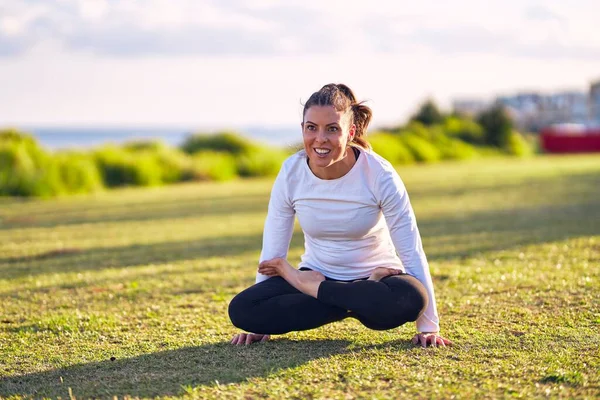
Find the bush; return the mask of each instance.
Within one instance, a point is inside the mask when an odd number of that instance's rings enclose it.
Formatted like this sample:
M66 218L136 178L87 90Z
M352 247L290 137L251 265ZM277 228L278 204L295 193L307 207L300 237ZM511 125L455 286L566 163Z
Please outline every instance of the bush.
M141 152L133 152L113 146L107 146L98 150L94 153L95 159L100 170L105 186L112 187L129 185L150 186L154 186L162 184L163 172L156 157L150 153L145 151Z
M434 162L441 159L441 153L435 146L425 139L413 133L406 132L399 135L399 137L402 142L411 153L415 160L419 162Z
M221 152L207 151L202 151L197 153L192 157L191 164L185 176L186 179L197 180L207 180L224 181L236 178L237 174L237 167L234 157L230 154Z
M54 165L50 156L38 145L36 141L24 135L20 137L14 136L12 131L10 136L2 135L0 142L0 194L15 196L34 196L47 197L62 193L63 191L60 175Z
M52 159L53 169L57 170L61 185L64 193L86 193L96 191L104 187L101 175L97 165L91 156L77 153L59 153Z
M526 140L518 131L513 130L509 136L505 147L504 148L507 153L513 155L521 157L529 156L533 154L533 148Z
M397 132L401 135L404 134L411 133L428 141L432 140L432 132L431 128L426 126L420 122L416 121L412 121Z
M124 144L124 149L130 151L137 157L141 155L144 156L154 157L161 170L161 183L172 183L181 181L186 179L185 177L186 171L190 169L191 161L188 155L179 149L170 147L159 141L135 141Z
M128 142L123 145L123 149L133 152L147 151L154 152L158 152L170 149L162 141L154 140L134 140Z
M431 138L430 143L438 149L441 159L452 159L456 160L473 158L478 154L474 147L458 139L448 136L442 126L437 125L429 128Z
M266 147L255 147L252 151L245 154L239 155L236 159L237 170L239 175L245 177L270 176L277 175L283 162L289 156L285 151Z
M381 133L375 133L369 136L369 141L374 151L394 165L401 164L409 164L415 161L413 156L409 150L405 146L398 136L392 134L379 132Z
M161 170L161 179L163 183L172 183L186 180L186 173L191 167L192 160L190 156L178 149L165 148L165 149L157 152L153 154Z
M472 146L460 140L451 138L447 138L443 141L439 141L435 142L435 146L440 152L442 159L462 160L466 159L470 159L478 156L477 150Z
M211 134L196 134L188 136L180 148L188 154L193 154L199 151L211 150L212 151L228 152L235 155L249 153L256 147L251 142L237 134L229 132L221 132L223 133Z
M457 138L465 142L478 145L483 145L485 142L485 136L483 128L476 122L469 118L460 118L455 116L447 117L444 123L443 128L447 136Z

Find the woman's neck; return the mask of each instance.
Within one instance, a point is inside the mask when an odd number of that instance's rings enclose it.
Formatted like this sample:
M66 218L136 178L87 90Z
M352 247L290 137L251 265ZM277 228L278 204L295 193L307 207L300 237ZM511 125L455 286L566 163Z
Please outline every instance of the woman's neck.
M314 167L314 166L310 164L310 157L308 162L309 167L315 176L321 179L326 180L331 180L340 178L348 173L352 168L357 161L352 148L348 147L346 151L344 158L337 162L327 167L323 168Z

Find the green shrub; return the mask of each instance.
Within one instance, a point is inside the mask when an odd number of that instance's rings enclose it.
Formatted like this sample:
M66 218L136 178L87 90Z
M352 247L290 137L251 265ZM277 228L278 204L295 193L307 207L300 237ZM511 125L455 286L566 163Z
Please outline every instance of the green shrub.
M275 176L279 171L282 164L289 155L283 150L268 148L270 147L256 147L250 152L237 156L236 161L237 170L239 175L245 177L270 176Z
M14 129L4 129L0 131L0 143L21 143L19 144L26 143L38 147L39 147L37 141L32 135L24 133Z
M112 187L129 185L148 186L154 186L162 184L163 172L156 157L151 153L146 151L134 152L113 146L105 146L94 153L95 159L100 170L105 186Z
M11 132L11 136L3 135L0 141L0 195L21 196L32 196L47 197L59 194L64 191L59 174L50 156L38 145L36 141L26 136L16 137Z
M186 180L186 174L191 167L192 162L191 157L179 149L166 148L157 152L153 155L161 169L161 179L163 183L172 183Z
M191 161L190 166L186 173L185 178L193 180L205 180L226 181L236 178L237 174L237 169L234 157L229 153L209 151L202 151L194 154Z
M160 141L134 141L126 143L123 147L126 150L131 152L137 157L141 155L154 157L161 170L161 183L173 183L185 180L186 171L190 169L191 160L188 155L179 149L170 147Z
M504 146L504 150L509 154L517 156L522 157L528 156L533 154L533 148L518 131L513 130L509 136L508 136L506 145Z
M438 149L431 143L425 139L413 133L408 133L406 132L399 135L399 137L402 142L411 153L415 160L419 162L434 162L440 160L442 155Z
M91 156L84 154L68 152L69 153L61 153L54 155L52 162L54 170L56 168L64 193L84 193L93 192L103 188L103 183L101 175L97 165Z
M435 144L437 148L440 152L442 159L462 160L469 159L476 157L479 155L478 151L472 146L460 140L456 139L449 138L445 141L437 141Z
M479 155L473 146L453 137L448 136L442 126L437 125L430 127L430 136L431 138L430 143L436 147L440 154L441 159L455 159L453 160L469 159Z
M255 145L246 139L239 135L231 132L221 132L223 133L211 134L195 134L188 136L180 148L186 153L191 154L201 151L208 150L224 152L228 152L235 155L249 153L254 149Z
M409 123L399 131L399 135L410 133L429 141L432 139L431 128L426 126L418 121L412 121Z
M164 150L168 150L168 146L164 144L164 142L156 140L135 140L127 142L123 145L123 149L128 151L137 152L144 151L159 152Z
M405 146L398 136L388 133L379 132L369 135L369 141L374 151L394 165L401 164L409 164L415 161L413 155Z
M469 118L462 118L454 116L451 116L445 119L443 127L446 134L451 137L457 138L465 142L478 145L483 145L485 142L485 134L483 128L476 122Z

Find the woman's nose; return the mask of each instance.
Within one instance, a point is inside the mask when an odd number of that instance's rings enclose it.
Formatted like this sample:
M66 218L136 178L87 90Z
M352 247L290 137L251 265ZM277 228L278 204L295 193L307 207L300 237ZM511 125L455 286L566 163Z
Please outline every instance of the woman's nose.
M325 142L326 140L326 136L324 131L322 130L318 130L316 136L315 140L319 142Z

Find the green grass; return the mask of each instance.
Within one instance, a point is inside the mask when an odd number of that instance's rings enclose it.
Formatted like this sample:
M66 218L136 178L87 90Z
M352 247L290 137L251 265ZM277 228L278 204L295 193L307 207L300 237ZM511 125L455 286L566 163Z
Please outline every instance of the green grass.
M541 157L524 160L494 159L399 168L416 212L437 293L443 333L456 343L452 349L422 349L410 345L414 324L383 332L370 331L351 319L314 330L275 337L271 342L245 347L232 347L227 342L237 330L228 322L227 305L231 298L254 281L271 180L247 180L228 183L194 183L161 188L115 190L95 195L49 200L0 199L0 397L57 397L108 398L115 396L195 398L340 398L527 398L536 397L597 398L600 393L600 156ZM302 237L296 233L291 245L290 260L297 262L302 252Z

